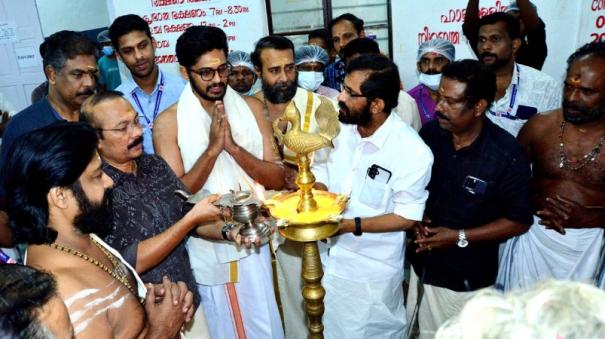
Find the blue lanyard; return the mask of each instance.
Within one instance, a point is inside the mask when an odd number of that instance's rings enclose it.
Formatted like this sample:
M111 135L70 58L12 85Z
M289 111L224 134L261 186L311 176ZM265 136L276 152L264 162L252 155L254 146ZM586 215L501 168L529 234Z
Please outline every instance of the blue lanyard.
M421 96L421 100L419 100L424 117L425 115L426 121L427 122L433 120L433 118L429 113L425 106L423 100L424 102L423 97L425 88L423 87L422 86L421 91L422 91L420 95ZM428 94L429 96L431 95L429 94Z
M153 123L159 111L162 96L164 87L164 80L163 73L160 73L160 80L159 87L157 92L155 105L153 113L151 119L146 115L137 95L134 91L131 94L137 105L140 111L142 116L147 122L149 129L153 129Z
M490 109L488 111L495 116L507 118L513 120L515 120L520 119L514 115L511 114L515 104L518 90L520 81L520 72L518 64L515 64L517 73L516 82L512 86L511 96L508 109L504 112L495 112Z

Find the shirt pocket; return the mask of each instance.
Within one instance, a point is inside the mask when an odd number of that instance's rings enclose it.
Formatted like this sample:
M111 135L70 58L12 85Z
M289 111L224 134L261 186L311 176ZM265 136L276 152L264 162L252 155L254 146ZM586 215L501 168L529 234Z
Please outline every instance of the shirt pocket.
M364 180L360 194L359 201L365 205L373 209L382 209L386 208L386 204L391 194L390 188L387 184L379 182L368 177L367 176Z

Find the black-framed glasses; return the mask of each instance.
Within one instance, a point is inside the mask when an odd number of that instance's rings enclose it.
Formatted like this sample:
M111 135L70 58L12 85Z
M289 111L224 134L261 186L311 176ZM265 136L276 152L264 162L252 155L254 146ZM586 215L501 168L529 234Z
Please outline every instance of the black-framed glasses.
M112 128L97 128L94 130L101 131L106 131L117 132L121 134L129 134L133 132L136 128L141 128L143 127L140 122L138 115L134 120L124 124L122 127Z
M189 69L189 70L194 73L198 74L204 81L211 81L214 77L215 73L218 73L219 77L223 78L227 77L231 74L232 68L231 64L225 63L216 68L211 68L207 67L198 69L199 70Z
M361 97L368 97L367 95L355 93L349 87L345 86L344 85L343 89L346 94L350 97L352 98Z

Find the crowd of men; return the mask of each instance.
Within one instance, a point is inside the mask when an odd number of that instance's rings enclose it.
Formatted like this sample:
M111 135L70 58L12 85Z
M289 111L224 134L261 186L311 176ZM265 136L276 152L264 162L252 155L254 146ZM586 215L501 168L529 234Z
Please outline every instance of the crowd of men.
M253 52L229 51L226 34L218 27L191 26L178 38L176 47L180 76L162 71L155 62L154 40L147 22L135 14L119 16L99 38L105 55L98 61L99 47L75 31L61 31L50 36L41 47L48 94L8 120L0 151L1 185L0 246L20 248L22 256L0 253L3 262L19 260L19 264L0 266L0 337L70 338L109 337L128 338L306 338L308 333L301 292L301 245L274 234L271 245L240 237L239 228L215 204L222 194L245 189L262 201L275 191L296 190L296 153L277 142L272 127L316 133L322 130L315 113L327 109L338 111L340 131L331 148L319 150L311 157L316 188L350 196L336 235L320 245L325 293L324 334L326 338L432 338L443 324L442 334L463 325L451 323L473 297L492 287L502 291L523 291L549 279L580 281L605 289L604 264L605 189L603 148L605 127L605 42L593 42L580 47L567 60L565 80L559 82L539 70L545 60L544 25L530 1L519 0L505 12L478 17L478 0L469 0L464 29L478 60L456 60L454 45L438 38L419 45L416 63L419 85L403 92L399 69L365 34L362 19L348 13L333 19L327 29L311 32L307 45L297 48L286 37L271 35L259 39ZM119 58L132 76L121 84L106 74L99 83L99 70ZM300 127L277 121L291 104L299 111ZM176 190L196 198L197 204L186 204Z

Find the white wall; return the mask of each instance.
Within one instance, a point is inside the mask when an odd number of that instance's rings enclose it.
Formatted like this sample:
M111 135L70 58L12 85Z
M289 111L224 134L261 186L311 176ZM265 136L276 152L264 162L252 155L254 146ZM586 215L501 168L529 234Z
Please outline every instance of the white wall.
M110 22L107 8L107 4L105 0L36 0L36 5L38 9L43 35L46 37L58 31L65 30L82 31L109 26Z
M410 89L418 83L416 72L416 55L419 43L419 36L427 26L430 33L445 32L459 42L455 43L456 51L456 59L475 58L471 49L462 34L460 14L466 8L467 0L425 0L421 1L413 0L398 0L392 2L394 53L394 60L398 64L405 88ZM567 57L580 45L588 42L587 33L581 33L594 27L594 14L588 15L593 0L532 0L537 6L539 15L545 23L546 27L548 54L543 70L558 80L562 80L565 70ZM508 0L480 0L480 6L489 9L496 9L509 4ZM454 18L453 22L449 22L450 12ZM448 20L442 20L444 15Z

